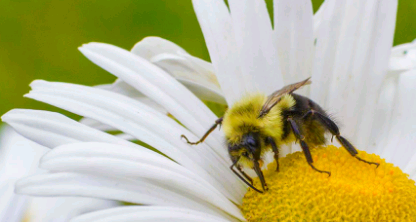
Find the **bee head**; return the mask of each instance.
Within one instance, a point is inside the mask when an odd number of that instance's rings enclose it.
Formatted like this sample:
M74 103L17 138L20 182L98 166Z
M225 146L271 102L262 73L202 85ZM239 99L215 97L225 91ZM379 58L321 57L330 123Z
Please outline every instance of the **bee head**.
M261 149L261 145L260 136L256 133L248 133L244 135L243 136L239 143L235 144L228 143L228 149L231 159L234 163L238 160L238 164L245 167L252 168L255 166L254 162L258 162L260 159Z

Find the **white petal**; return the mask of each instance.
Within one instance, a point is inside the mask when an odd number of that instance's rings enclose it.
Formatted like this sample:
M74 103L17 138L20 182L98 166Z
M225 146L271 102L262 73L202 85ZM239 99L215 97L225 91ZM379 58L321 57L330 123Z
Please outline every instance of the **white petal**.
M119 177L135 179L139 178L143 178L158 182L173 190L180 190L187 194L208 202L229 213L238 217L242 217L239 209L206 181L190 171L166 158L158 155L123 146L103 143L78 143L58 147L43 157L41 163L41 168L57 171L66 171L114 177Z
M325 7L320 14L321 20L319 28L316 34L315 59L314 61L312 79L313 83L311 86L311 97L314 101L323 106L326 107L326 102L329 89L328 85L330 82L336 50L332 49L338 45L336 45L340 30L343 12L345 5L345 1L336 2L335 0L325 2Z
M416 152L415 146L416 140L416 118L413 111L416 110L416 103L412 102L416 100L416 70L412 70L400 75L398 82L397 91L395 97L395 102L391 120L389 125L390 129L384 144L382 141L381 146L385 145L381 153L381 156L386 159L387 162L391 162L403 169L407 169L405 170L412 175L416 173L416 165L410 161L410 160ZM410 165L407 167L408 162Z
M25 215L26 221L35 222L65 222L79 215L98 210L102 210L120 205L117 201L110 201L92 198L70 197L31 197L29 203L29 208Z
M23 195L18 195L14 193L14 181L4 183L0 183L0 193L2 200L0 203L0 221L17 222L21 222L23 219L25 211L27 207L28 197Z
M97 129L101 131L117 131L117 129L113 127L102 123L93 119L87 118L82 118L79 122L83 124L84 125Z
M311 75L314 41L313 34L313 12L312 5L310 0L293 1L291 0L274 0L274 19L275 23L274 32L274 40L278 48L280 62L285 85L290 84L305 79Z
M400 45L393 47L389 64L389 70L394 71L404 71L416 68L416 41L411 42L413 43L408 43Z
M237 53L237 46L235 42L234 29L228 9L223 0L193 0L193 6L203 33L214 69L223 92L228 104L232 104L244 94L245 90L245 86L240 67L240 62Z
M91 60L99 65L103 68L122 79L126 82L134 87L153 100L159 103L189 129L199 136L202 136L206 131L213 124L217 117L195 96L189 91L185 87L164 71L147 61L127 51L117 47L105 44L91 43L80 47L80 51ZM215 131L207 138L206 142L218 153L222 156L227 155L222 143L223 135Z
M411 50L415 50L416 48L416 39L412 42L403 44L395 46L392 48L392 52L391 56L393 57L397 56L401 56L405 55L407 51Z
M251 0L229 0L230 11L232 19L232 25L234 29L234 36L237 47L236 54L231 54L228 56L238 56L242 74L240 78L244 81L245 92L262 92L269 94L283 86L283 80L279 64L279 58L276 46L272 36L272 27L269 15L266 6L265 1Z
M192 56L180 47L170 41L157 37L147 37L135 45L131 51L132 53L144 58L162 68L177 79L196 95L201 99L226 104L225 100L220 89L215 75L213 66L209 63L193 56Z
M314 84L311 85L311 98L334 113L342 122L347 123L341 132L355 144L358 149L365 149L368 144L372 125L374 118L374 113L381 86L387 71L387 66L393 39L397 2L389 0L349 1L335 1L327 1L317 41L315 65L313 75Z
M170 53L174 54L178 52L187 53L184 49L172 42L162 38L158 37L152 37L147 37L142 40L134 45L134 46L131 50L132 53L137 55L148 60L149 60L153 57L159 54L166 53Z
M24 179L19 180L16 184L16 192L22 194L44 196L74 196L91 197L123 201L138 204L145 204L167 206L179 206L221 216L227 216L222 211L209 205L197 200L189 198L185 194L178 191L174 192L166 188L162 185L148 180L136 180L80 174L76 173L55 173L53 174L44 174L32 176Z
M14 185L17 180L28 175L35 173L38 169L38 162L41 156L49 150L49 149L27 139L17 133L10 127L3 125L0 129L0 195L1 199L0 204L0 221L14 222L18 222L22 221L25 212L27 208L28 197L21 195L14 194Z
M40 144L50 148L69 143L89 141L105 142L135 147L136 145L132 143L83 125L61 114L47 111L14 109L2 116L2 120L10 125L18 132L24 136Z
M122 80L121 79L117 79L114 83L110 84L106 84L95 86L95 87L118 93L137 100L146 104L156 110L166 114L167 112L164 108L149 98L148 98L143 94Z
M392 114L395 105L395 101L398 87L398 83L399 75L390 75L384 80L378 100L377 108L374 113L375 121L373 123L372 129L370 137L370 142L366 150L367 152L381 154L384 148L386 140L385 140L389 135L391 127L390 124L393 117Z
M197 149L187 144L179 138L181 134L186 134L191 140L196 140L195 136L177 123L172 119L160 113L155 111L141 103L124 96L107 91L95 88L71 84L61 83L49 83L45 81L34 81L31 85L33 90L25 96L51 104L75 113L79 115L94 119L116 128L139 139L157 149L179 163L196 172L215 185L215 187L223 192L234 201L240 200L245 190L240 181L233 175L224 159L220 157L205 144L201 144Z
M328 1L324 1L316 12L313 17L313 23L314 35L314 39L315 39L319 31L318 31L320 27L323 17L325 9L326 3Z
M201 99L215 102L223 104L227 104L219 87L219 85L214 73L213 67L210 64L203 66L198 65L201 63L207 63L199 59L186 54L180 56L172 54L160 54L152 58L150 61L158 66L162 68L176 78L180 82L183 84L197 96ZM210 66L208 70L205 67L209 65ZM197 61L197 64L192 63ZM193 60L189 60L190 57Z
M94 222L96 221L105 222L132 221L145 221L160 222L164 221L175 222L183 222L181 221L189 222L193 221L198 222L225 222L230 221L213 215L200 212L188 209L173 207L147 206L124 206L126 207L111 208L113 209L99 211L83 215L71 220L71 222Z

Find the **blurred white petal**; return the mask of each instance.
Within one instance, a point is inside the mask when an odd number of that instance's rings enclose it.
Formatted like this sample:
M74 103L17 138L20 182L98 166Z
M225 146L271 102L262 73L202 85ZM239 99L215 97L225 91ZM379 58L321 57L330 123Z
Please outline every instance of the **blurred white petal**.
M73 197L36 197L29 200L29 206L28 211L25 216L25 222L68 222L73 218L83 214L95 211L100 210L116 207L120 205L116 202L91 198Z
M46 172L37 167L41 156L49 150L49 149L33 142L14 132L11 128L2 129L0 144L0 192L1 196L0 207L0 221L15 222L25 221L32 222L47 222L68 221L75 216L92 211L118 206L117 202L86 198L35 198L17 194L14 193L16 180L35 173Z
M111 208L113 209L99 211L92 213L87 214L77 217L70 222L93 222L97 221L104 222L132 221L149 221L156 222L160 221L179 222L185 221L186 222L225 222L230 220L224 220L223 218L200 212L184 208L172 207L141 206L124 206L126 207Z
M15 222L20 222L22 219L27 207L28 196L18 195L14 193L14 185L16 181L22 177L24 177L34 173L38 170L38 162L41 156L49 150L17 134L12 128L3 126L1 129L0 140L0 194L1 198L0 205L0 221Z

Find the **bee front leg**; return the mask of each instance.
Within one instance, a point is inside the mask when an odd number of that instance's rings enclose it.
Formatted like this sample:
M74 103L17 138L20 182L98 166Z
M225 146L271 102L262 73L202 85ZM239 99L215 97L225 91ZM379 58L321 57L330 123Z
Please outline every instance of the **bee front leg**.
M289 117L287 120L289 123L292 129L292 130L296 137L300 142L301 147L308 163L314 170L319 172L322 173L327 173L330 177L331 175L331 173L327 171L323 171L318 169L313 165L313 161L312 156L310 152L310 150L308 146L304 140L305 139L303 135L301 134L298 126L295 121L291 118Z
M267 141L271 146L274 154L274 158L276 162L277 165L276 168L277 173L279 170L279 160L278 162L279 156L279 151L277 146L275 142L272 137L268 137L267 140Z
M188 144L192 145L196 145L204 141L212 131L214 131L219 124L220 126L223 120L223 117L222 117L218 119L217 119L212 127L203 135L201 139L195 142L190 142L186 136L182 134L181 137L182 138L184 138Z
M251 177L244 172L241 167L242 166L237 166L238 171L252 184L250 185L253 185L253 181Z
M257 192L262 193L263 193L263 192L254 187L253 184L252 179L249 177L251 181L251 183L249 182L243 177L234 170L234 166L236 166L238 170L238 164L237 164L240 157L238 157L235 161L230 167L230 168L235 175L247 185ZM244 172L243 176L245 174Z

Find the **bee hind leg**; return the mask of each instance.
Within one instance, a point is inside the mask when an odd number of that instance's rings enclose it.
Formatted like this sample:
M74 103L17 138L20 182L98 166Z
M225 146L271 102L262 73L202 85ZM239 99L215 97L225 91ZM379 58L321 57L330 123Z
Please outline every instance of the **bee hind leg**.
M296 137L299 141L304 154L308 163L315 171L328 174L328 176L331 176L331 172L319 170L313 165L313 161L312 156L310 152L310 150L306 142L304 141L305 137L301 134L298 126L295 121L291 118L289 117L287 120L289 123L292 129L292 130Z
M190 142L188 138L184 135L182 133L181 138L184 138L188 144L192 145L196 145L202 142L204 142L204 141L212 131L214 131L219 124L220 126L223 120L223 117L222 117L218 119L217 119L212 127L203 135L201 139L195 142Z
M321 122L323 126L329 130L332 135L336 137L336 138L341 144L351 155L359 160L368 164L373 164L377 166L378 168L379 164L379 163L372 162L362 159L361 158L357 156L358 152L354 146L346 139L340 135L340 132L338 127L334 121L330 119L327 115L321 113L314 110L310 110L302 117L305 118L310 115L312 115L314 119L315 118L320 122Z

